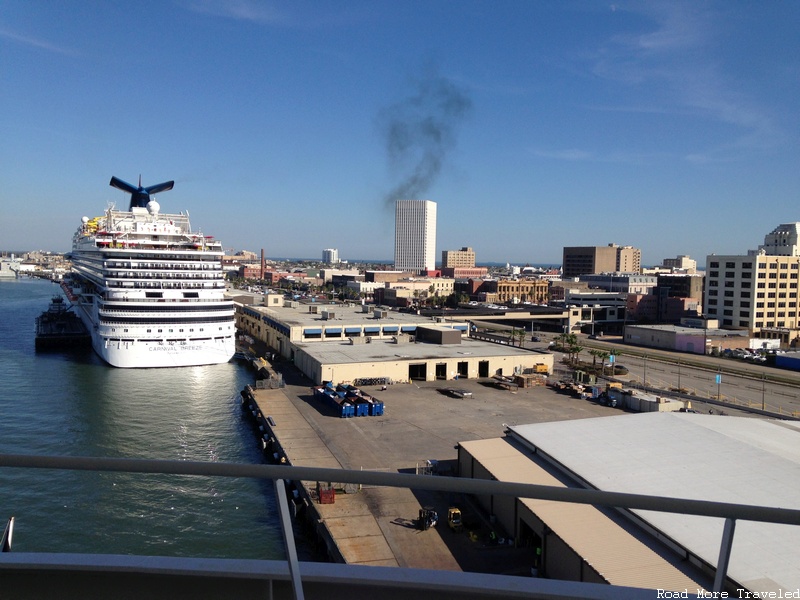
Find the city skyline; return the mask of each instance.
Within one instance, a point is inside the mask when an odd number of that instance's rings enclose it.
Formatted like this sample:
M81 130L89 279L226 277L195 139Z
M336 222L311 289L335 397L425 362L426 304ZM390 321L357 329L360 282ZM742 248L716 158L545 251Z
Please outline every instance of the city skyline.
M391 261L395 199L429 199L438 203L437 257L442 250L471 246L479 263L560 264L564 246L602 246L614 241L642 249L642 264L651 265L683 253L703 262L708 254L738 254L757 247L763 235L778 224L798 221L798 93L800 86L800 41L794 31L800 4L656 2L648 3L411 2L400 5L353 2L333 4L198 0L136 5L83 2L60 5L10 0L0 17L0 50L5 58L0 99L2 143L0 245L9 250L68 251L81 216L99 216L110 201L126 206L128 196L107 186L111 176L148 185L175 179L175 189L157 196L163 212L189 212L194 227L221 240L228 249L264 251L268 257L317 258L321 248L337 248L343 259Z

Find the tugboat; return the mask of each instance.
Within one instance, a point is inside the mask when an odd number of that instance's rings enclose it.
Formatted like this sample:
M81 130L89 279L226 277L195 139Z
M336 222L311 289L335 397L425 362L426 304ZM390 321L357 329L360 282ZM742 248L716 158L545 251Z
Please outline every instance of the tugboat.
M91 338L79 316L72 312L65 302L63 297L59 295L54 295L48 309L36 318L36 330L35 347L37 351L64 348L86 347L90 344Z

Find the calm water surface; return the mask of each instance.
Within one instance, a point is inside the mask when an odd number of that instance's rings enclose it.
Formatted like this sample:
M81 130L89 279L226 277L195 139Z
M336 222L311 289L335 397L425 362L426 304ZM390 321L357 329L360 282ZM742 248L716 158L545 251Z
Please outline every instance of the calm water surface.
M0 282L0 452L7 453L261 463L263 459L254 432L239 408L239 391L254 379L251 371L236 362L214 366L155 369L117 369L106 365L91 350L69 353L36 353L34 349L34 321L61 288L45 280L23 279ZM16 516L14 551L67 552L272 559L284 557L272 483L226 478L51 471L0 468L0 527L11 516Z

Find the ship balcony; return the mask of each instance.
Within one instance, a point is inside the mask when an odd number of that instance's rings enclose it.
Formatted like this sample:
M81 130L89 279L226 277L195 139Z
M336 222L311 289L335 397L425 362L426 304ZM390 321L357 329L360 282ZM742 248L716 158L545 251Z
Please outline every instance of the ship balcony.
M160 280L154 281L130 280L108 279L105 285L110 289L134 289L151 290L168 289L191 290L212 290L216 289L221 290L225 290L225 283L221 280L205 281L201 282L193 281L172 281Z
M107 303L118 303L120 309L129 310L131 305L146 305L155 303L159 304L172 303L189 303L201 305L212 304L226 305L232 301L224 298L223 294L214 294L215 297L203 298L204 297L192 298L157 298L141 296L136 296L118 297L118 291L113 294L106 292L103 296L103 301ZM112 306L106 309L111 310L116 306L112 304Z
M220 261L207 261L201 262L188 260L184 261L174 262L174 260L134 259L130 260L106 260L103 265L109 269L120 269L125 270L144 269L168 271L177 270L195 270L199 271L212 270L221 270L221 265Z
M227 477L246 477L272 481L278 503L286 561L242 559L188 558L91 554L15 553L10 538L1 544L0 563L3 597L19 599L57 597L61 599L107 597L162 599L249 598L329 600L339 598L358 598L379 595L382 600L407 600L410 595L421 595L428 600L444 600L456 597L468 600L485 600L501 598L620 600L665 597L722 597L727 583L727 571L737 520L800 526L800 510L775 508L571 488L564 488L493 480L310 467L132 459L0 454L0 467L10 468ZM434 492L529 498L559 503L572 503L717 517L723 522L712 591L690 590L661 595L655 590L584 582L466 572L307 562L298 561L285 483L294 481L316 481L404 488Z
M101 320L105 322L129 323L133 325L143 325L149 323L182 323L186 321L211 320L216 321L223 318L235 319L235 309L207 310L181 310L152 312L113 310L101 308L98 312Z
M213 280L222 280L222 271L206 272L201 272L194 270L184 270L180 272L172 271L128 271L106 270L103 275L110 279L142 279L165 280L173 279L188 280L194 279Z

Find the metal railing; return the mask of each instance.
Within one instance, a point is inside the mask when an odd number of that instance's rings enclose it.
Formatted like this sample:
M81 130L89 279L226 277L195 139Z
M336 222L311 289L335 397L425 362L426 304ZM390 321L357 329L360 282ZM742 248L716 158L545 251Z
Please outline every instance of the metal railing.
M478 495L498 495L601 506L713 517L725 519L715 577L713 592L723 592L736 522L741 520L800 526L800 510L603 491L598 490L555 487L492 480L423 476L399 473L294 466L90 457L67 457L0 454L0 467L204 476L211 477L242 477L273 480L283 529L289 575L296 600L304 599L300 565L294 545L291 517L283 483L287 481L317 481L397 487L420 490ZM559 593L542 592L532 595L529 589L522 595L528 597L637 598L637 589L573 582L561 582L566 588ZM458 573L458 577L475 580L473 593L484 596L497 595L512 597L510 585L486 575ZM0 569L15 567L26 560L9 559L15 553L1 553ZM559 582L537 580L536 587L551 589ZM494 581L488 589L478 580L485 576ZM319 566L311 569L304 562L302 572L320 572ZM455 573L440 575L444 580L454 582ZM420 585L407 581L407 589L419 589ZM54 555L43 555L43 562L54 561ZM367 567L368 571L378 574L377 567ZM417 569L413 576L423 578ZM395 578L389 575L387 582Z

